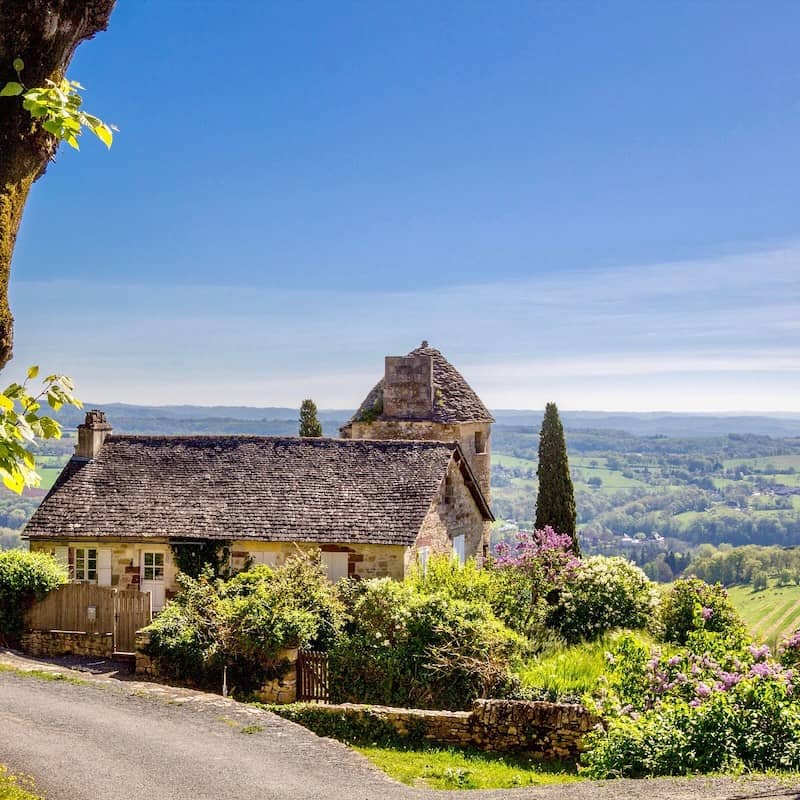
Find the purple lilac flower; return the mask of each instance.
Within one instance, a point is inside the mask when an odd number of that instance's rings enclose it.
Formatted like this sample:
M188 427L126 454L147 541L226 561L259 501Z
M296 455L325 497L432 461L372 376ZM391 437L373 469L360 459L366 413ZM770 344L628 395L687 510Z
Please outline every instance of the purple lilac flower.
M743 676L738 673L723 672L720 673L720 677L724 690L728 690L735 686L742 680Z
M747 648L756 662L762 661L769 657L770 653L770 648L766 645L757 646L755 645L751 645Z
M701 613L704 621L708 621L713 615L713 609L709 607L703 607Z
M702 681L697 684L695 691L699 698L706 698L711 694L711 690L706 683Z
M669 659L668 664L671 668L672 667L676 666L682 662L683 658L679 655L675 655Z
M753 664L750 670L750 676L753 677L763 678L770 677L773 673L772 667L768 663L761 662Z

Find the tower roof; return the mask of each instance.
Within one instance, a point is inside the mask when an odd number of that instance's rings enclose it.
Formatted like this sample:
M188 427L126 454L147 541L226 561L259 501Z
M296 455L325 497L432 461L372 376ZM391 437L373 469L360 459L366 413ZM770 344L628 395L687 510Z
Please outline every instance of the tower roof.
M428 342L423 341L421 346L411 351L407 356L430 356L432 364L434 399L432 411L428 419L444 423L479 422L494 422L493 417L478 396L454 366L435 348L429 346ZM386 419L383 412L384 379L381 379L369 393L349 422Z

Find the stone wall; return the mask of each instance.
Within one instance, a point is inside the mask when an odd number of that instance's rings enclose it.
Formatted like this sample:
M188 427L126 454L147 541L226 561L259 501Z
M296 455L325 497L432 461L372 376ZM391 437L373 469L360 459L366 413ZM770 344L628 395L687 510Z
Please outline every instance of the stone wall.
M279 650L276 661L281 670L281 675L265 683L255 694L260 701L273 704L284 704L293 703L297 696L297 668L298 650L295 648Z
M155 663L144 651L145 651L150 642L150 634L144 630L136 631L135 646L135 663L134 670L137 676L154 678L158 678L159 676Z
M348 554L348 576L359 578L390 577L401 581L404 576L404 560L407 549L401 546L352 544L352 545L248 541L233 541L231 548L231 567L234 572L241 571L251 558L254 563L267 563L279 566L283 564L289 556L297 552L298 548L302 550L320 549L324 552L339 552Z
M69 631L33 631L22 634L21 647L23 651L37 657L51 657L65 655L72 655L111 658L113 654L113 637L111 633L88 633Z
M391 728L402 738L421 739L445 745L478 748L486 751L524 753L543 760L576 760L580 753L584 736L601 721L581 705L497 700L477 700L470 711L435 711L349 704L296 706L287 712L288 717L314 728L314 718L323 714L342 715L352 720L355 729L372 730L377 719ZM309 710L304 716L303 707Z
M487 527L471 493L465 482L459 466L455 462L451 462L446 476L422 524L414 546L409 551L406 558L406 569L416 560L419 548L425 547L430 548L430 554L445 554L453 552L453 536L465 535L465 554L467 558L474 557L481 563L483 556L483 546L486 542Z
M473 704L471 729L473 744L481 749L504 752L520 752L537 754L549 759L571 759L579 754L583 737L601 721L582 705L575 704L497 700L478 700Z

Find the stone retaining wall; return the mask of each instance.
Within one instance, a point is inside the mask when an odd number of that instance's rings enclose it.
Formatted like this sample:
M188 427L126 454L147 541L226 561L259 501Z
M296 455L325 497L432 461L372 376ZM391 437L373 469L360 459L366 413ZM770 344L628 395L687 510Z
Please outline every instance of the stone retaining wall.
M113 637L111 633L88 633L73 631L32 631L23 634L21 644L22 650L30 655L48 657L66 655L74 655L111 658L113 654Z
M525 753L544 760L575 760L581 752L583 737L601 721L583 706L575 704L497 700L476 700L471 711L436 711L350 704L330 705L313 705L313 713L345 714L357 725L377 718L392 727L400 737L420 737L426 740L447 745L478 748L487 751ZM302 723L302 713L290 717Z

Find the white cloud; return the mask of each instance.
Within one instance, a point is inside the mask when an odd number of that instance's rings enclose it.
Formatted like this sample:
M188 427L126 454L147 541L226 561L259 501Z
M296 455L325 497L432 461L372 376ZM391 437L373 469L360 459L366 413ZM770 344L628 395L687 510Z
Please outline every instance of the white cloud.
M779 248L691 262L532 276L529 280L403 292L358 291L292 291L263 288L100 285L65 282L13 284L13 301L18 322L16 363L20 369L35 359L45 368L72 372L86 397L108 401L293 405L312 395L323 408L356 405L382 372L384 354L403 353L425 338L441 349L493 407L536 407L549 398L571 408L721 410L800 409L800 243Z

